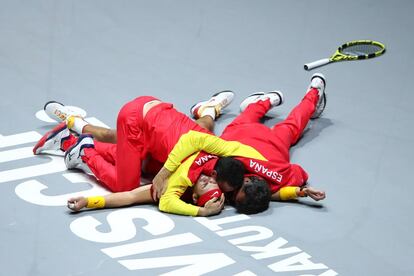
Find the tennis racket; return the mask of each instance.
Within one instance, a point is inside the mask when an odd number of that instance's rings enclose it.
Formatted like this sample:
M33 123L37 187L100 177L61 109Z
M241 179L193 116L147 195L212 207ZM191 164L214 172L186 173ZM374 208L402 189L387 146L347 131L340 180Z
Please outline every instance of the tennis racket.
M385 45L379 42L370 40L357 40L346 43L339 47L336 51L330 58L320 59L320 60L305 64L304 67L305 70L310 70L317 67L333 62L349 60L356 60L367 59L375 57L382 55L385 51Z

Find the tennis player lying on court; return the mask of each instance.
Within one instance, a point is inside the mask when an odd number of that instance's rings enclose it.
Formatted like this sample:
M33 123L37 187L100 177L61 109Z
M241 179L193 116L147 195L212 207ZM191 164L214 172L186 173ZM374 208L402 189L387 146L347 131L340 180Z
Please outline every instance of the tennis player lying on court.
M260 204L271 198L268 190L257 186L257 183L262 183L265 178L272 192L271 199L276 200L288 200L309 195L313 200L321 200L325 198L325 193L314 188L306 186L308 176L302 168L289 162L289 149L300 137L310 118L318 118L322 113L326 105L325 80L321 74L315 74L311 80L311 84L304 98L298 106L294 108L287 118L272 128L268 128L257 121L271 108L282 104L283 96L280 92L256 93L244 100L241 105L242 114L233 121L224 131L222 138L229 139L236 139L259 150L266 158L257 157L258 159L237 156L254 175L245 175L244 185L235 195L236 208L242 213L253 213L262 211L268 207L264 204ZM130 193L117 198L119 201L116 206L122 206L121 201L129 199L126 204L141 203L138 189L134 194ZM200 170L210 162L204 158L205 162L196 162L191 166ZM178 143L169 156L175 156L175 150L182 151L183 144ZM167 166L162 169L167 172L164 176L169 174L167 167L174 170L174 164L169 164L170 160L166 161ZM192 113L198 118L197 110L193 108ZM220 149L221 140L217 140L218 145L215 149ZM114 207L112 197L109 206ZM198 160L203 160L203 155L201 155ZM82 207L87 204L84 200ZM215 153L223 153L221 150ZM185 139L180 142L185 143ZM212 124L215 122L210 119ZM161 177L161 186L163 182ZM171 193L167 192L167 196ZM258 200L261 196L262 200Z
M128 191L138 187L140 183L142 162L149 157L162 165L175 145L182 136L187 136L192 142L209 144L213 140L217 138L209 131L175 109L172 104L162 102L152 96L142 96L124 105L118 114L116 131L106 131L102 128L92 127L81 118L72 116L68 118L68 122L63 122L51 131L45 134L33 149L34 154L39 154L56 147L66 152L65 157L66 166L70 169L76 168L92 172L105 186L113 192ZM230 191L242 185L242 173L239 168L242 167L241 162L231 159L219 160L217 164L217 180L224 191ZM203 103L203 112L207 114L214 119L220 114L222 108L226 106L232 101L234 93L230 91L223 91L213 96L209 101ZM51 102L44 107L49 114L66 114L61 110L65 107L55 102ZM69 128L82 135L78 138L71 134ZM238 143L231 142L227 146L238 147ZM116 142L116 144L100 142L98 139L105 141ZM84 133L92 133L97 139L94 140L92 136ZM230 175L230 170L235 170ZM204 118L200 118L201 124Z
M258 204L258 197L267 192L256 186L256 182L266 180L272 193L271 200L290 200L299 197L309 196L316 201L325 199L325 193L317 189L307 186L308 175L303 168L298 165L290 163L289 148L298 141L310 119L315 119L320 117L326 105L325 80L323 74L314 74L311 79L311 83L302 101L293 109L285 120L270 128L258 122L270 109L283 103L283 94L278 91L267 93L256 93L249 96L242 102L240 107L242 112L233 122L226 127L220 139L215 140L210 152L214 154L234 156L244 164L245 168L251 175L245 177L244 186L234 194L235 205L238 211L244 213L253 213L262 211L264 207ZM168 172L173 170L180 164L175 151L185 156L196 152L200 148L194 148L188 144L184 136L176 145L170 156L174 161L167 160L168 167L164 167L159 174L168 177ZM235 140L245 145L250 146L256 151L256 158L251 158L251 156L235 154L225 150L224 141ZM153 181L153 185L162 188L165 184L166 178L156 177ZM193 114L198 118L197 114Z
M88 125L82 118L68 117L68 125L63 123L45 135L37 144L33 150L35 154L45 153L47 150L58 149L65 151L65 163L69 169L77 168L87 172L91 172L106 186L112 191L127 191L138 187L140 182L141 161L149 155L158 162L163 162L178 140L183 138L195 144L192 147L210 150L209 146L217 137L211 134L205 129L199 126L183 114L173 109L171 104L163 103L153 97L140 97L123 107L118 115L116 137L113 137L115 131L110 131ZM194 154L183 163L170 178L170 184L166 194L160 201L159 207L163 211L186 215L212 215L212 212L184 202L180 199L188 187L192 186L202 174L214 177L223 191L227 192L238 188L242 185L244 169L240 161L230 158L219 158L209 155L203 156L201 163L206 159L215 159L204 170L194 169L191 163L198 162L198 154ZM200 119L208 115L212 120L220 114L222 108L228 104L234 96L232 92L224 91L214 96L208 101L200 103L193 108L201 114ZM237 142L225 142L228 151L235 154L245 151L250 151L250 147L245 146ZM82 135L77 138L70 133L67 126L72 129L79 133L87 131L104 140L117 141L117 144L103 143L92 139L91 135ZM47 104L45 110L62 118L62 105L54 102ZM188 156L182 156L176 151L175 155L182 160ZM166 166L175 166L174 159L170 159L173 165ZM266 187L265 181L262 185Z

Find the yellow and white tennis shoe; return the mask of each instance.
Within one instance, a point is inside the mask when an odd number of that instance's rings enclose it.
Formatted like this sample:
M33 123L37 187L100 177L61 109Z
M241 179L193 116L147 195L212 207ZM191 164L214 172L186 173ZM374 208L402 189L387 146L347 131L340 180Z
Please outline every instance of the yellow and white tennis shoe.
M47 115L51 118L59 122L62 122L66 120L68 116L72 115L76 115L67 107L61 103L56 101L48 101L44 106L44 110Z
M196 119L198 119L202 116L203 112L205 109L210 107L214 108L215 117L219 117L222 112L222 108L223 109L229 105L233 100L234 96L235 95L233 91L228 90L224 90L213 95L209 100L200 102L194 105L190 108L190 112L192 116Z
M51 118L59 122L66 121L68 128L73 131L80 135L84 126L88 124L79 112L81 109L78 108L78 112L70 107L66 106L60 102L54 101L48 101L44 106L44 110L47 115Z

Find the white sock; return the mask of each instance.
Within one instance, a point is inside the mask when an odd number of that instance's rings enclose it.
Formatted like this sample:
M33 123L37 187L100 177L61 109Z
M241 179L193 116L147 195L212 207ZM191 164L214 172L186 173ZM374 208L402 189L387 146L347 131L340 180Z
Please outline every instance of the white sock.
M89 123L84 120L82 119L84 118L74 116L70 116L67 120L68 127L75 132L80 135L81 134L84 127L89 124Z
M213 107L206 107L206 109L205 107L200 115L200 117L209 116L213 118L214 121L216 117L215 110L215 108Z

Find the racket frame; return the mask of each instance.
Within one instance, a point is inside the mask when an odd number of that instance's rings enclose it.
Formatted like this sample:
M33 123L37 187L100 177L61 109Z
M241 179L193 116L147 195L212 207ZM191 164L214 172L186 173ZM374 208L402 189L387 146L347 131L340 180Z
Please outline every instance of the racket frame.
M304 70L310 70L317 67L333 62L348 60L359 60L373 58L383 54L385 51L385 45L379 42L371 40L354 40L356 41L351 41L340 46L330 58L321 59L304 65ZM369 44L374 45L380 47L380 50L370 54L360 55L348 55L341 53L342 50L348 47L355 45L359 45L362 44Z

